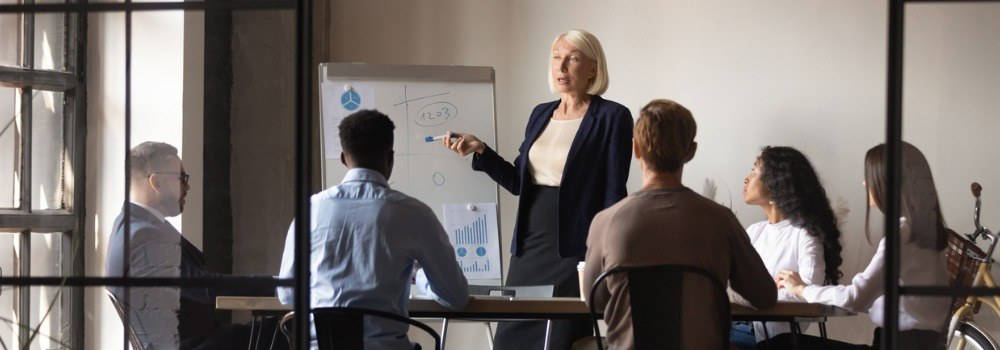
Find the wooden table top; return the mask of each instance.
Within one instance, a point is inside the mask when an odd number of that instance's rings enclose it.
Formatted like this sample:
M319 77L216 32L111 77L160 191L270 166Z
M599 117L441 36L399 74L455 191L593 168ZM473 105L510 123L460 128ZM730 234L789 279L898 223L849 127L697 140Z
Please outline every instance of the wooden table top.
M450 310L429 299L409 299L409 311L411 317L486 318L567 318L590 317L587 305L578 298L514 298L482 296L472 296L465 308L458 310ZM731 304L731 310L734 320L783 320L797 318L821 318L853 315L846 310L828 305L793 302L780 302L772 308L757 310L743 305ZM266 312L275 312L292 311L292 306L281 304L276 297L256 297L218 296L216 302L216 308L220 310L236 310Z

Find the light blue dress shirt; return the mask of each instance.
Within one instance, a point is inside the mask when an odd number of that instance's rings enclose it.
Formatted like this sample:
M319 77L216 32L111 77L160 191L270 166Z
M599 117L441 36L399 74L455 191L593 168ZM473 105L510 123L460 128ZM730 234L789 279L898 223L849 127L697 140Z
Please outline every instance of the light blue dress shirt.
M355 167L348 171L340 184L311 196L311 307L356 307L387 311L407 317L410 282L415 264L419 263L426 276L418 279L418 287L443 306L455 309L464 307L468 299L467 281L457 263L454 250L442 226L430 208L418 200L390 188L385 177L377 171ZM365 320L366 350L412 349L406 334L408 325L372 317ZM288 231L280 269L280 278L292 278L294 257L294 222ZM293 305L294 297L293 288L278 288L277 293L282 304Z

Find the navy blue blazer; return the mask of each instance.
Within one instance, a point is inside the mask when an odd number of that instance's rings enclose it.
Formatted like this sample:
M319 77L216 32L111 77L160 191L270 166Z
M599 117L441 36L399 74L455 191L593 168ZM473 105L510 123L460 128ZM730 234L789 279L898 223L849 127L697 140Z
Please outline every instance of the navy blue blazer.
M590 104L573 141L564 168L558 198L558 244L560 257L584 257L586 252L586 240L591 222L596 213L612 205L627 195L626 185L632 154L631 142L633 131L633 122L630 111L621 104L592 95ZM472 163L473 170L486 172L493 180L515 195L520 195L522 190L533 184L526 158L530 149L547 125L561 100L540 104L534 108L527 124L524 140L519 148L519 153L512 165L487 146L481 154L475 154ZM511 253L518 256L522 253L518 238L522 235L520 220L527 210L524 196L519 196L518 212L511 249Z

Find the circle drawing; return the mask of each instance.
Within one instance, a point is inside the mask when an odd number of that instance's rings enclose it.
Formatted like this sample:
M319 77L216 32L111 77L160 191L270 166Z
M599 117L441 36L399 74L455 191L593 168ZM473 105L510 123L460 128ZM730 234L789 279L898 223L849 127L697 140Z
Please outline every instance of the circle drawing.
M439 101L423 106L418 113L415 122L421 126L428 127L441 125L457 117L458 115L458 110L456 106L449 102Z
M457 249L457 254L461 257L463 257L467 255L467 251L466 248L462 247L461 247Z
M433 183L437 186L441 186L445 184L446 180L443 174L439 172L434 172L432 176L432 179Z
M487 250L483 247L478 247L476 250L476 254L481 257L485 256L487 252Z
M349 90L344 92L341 96L341 103L344 108L349 111L352 111L358 108L361 104L361 97L355 90Z

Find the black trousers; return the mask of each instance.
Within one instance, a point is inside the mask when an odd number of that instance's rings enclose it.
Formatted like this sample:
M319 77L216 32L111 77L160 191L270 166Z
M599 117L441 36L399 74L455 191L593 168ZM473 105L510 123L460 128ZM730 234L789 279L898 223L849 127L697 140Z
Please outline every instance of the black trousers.
M898 348L910 350L945 350L945 339L943 333L925 330L907 330L900 332ZM835 350L868 349L880 350L883 328L876 328L871 346L853 344L801 334L798 337L798 349ZM791 333L785 333L758 344L757 349L795 349Z
M512 256L505 286L546 285L554 285L553 295L561 297L579 297L579 284L576 266L582 257L560 257L558 250L558 187L539 186L535 185L523 191L521 195L529 196L524 217L518 218L520 226L525 228L518 242L522 248L520 256ZM498 327L495 339L495 349L501 350L544 349L546 321L528 321L526 322L501 322ZM555 350L569 349L573 342L580 338L592 335L592 330L588 320L553 320L550 338L550 349Z

